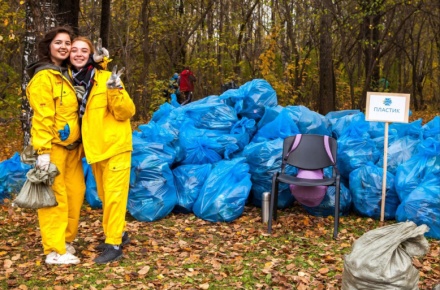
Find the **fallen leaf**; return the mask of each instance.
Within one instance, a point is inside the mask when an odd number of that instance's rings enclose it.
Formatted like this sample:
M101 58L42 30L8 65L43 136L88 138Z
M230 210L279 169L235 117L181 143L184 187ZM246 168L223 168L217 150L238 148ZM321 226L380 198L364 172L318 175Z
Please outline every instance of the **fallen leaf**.
M200 284L199 287L201 289L208 289L209 287L209 283L203 283L205 284Z
M148 273L150 269L150 266L144 266L142 269L137 272L139 275L144 275Z

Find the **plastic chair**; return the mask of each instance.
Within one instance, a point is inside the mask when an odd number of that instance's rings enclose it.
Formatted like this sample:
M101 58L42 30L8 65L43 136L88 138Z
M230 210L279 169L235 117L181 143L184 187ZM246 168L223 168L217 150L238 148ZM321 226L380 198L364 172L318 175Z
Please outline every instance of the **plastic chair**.
M284 140L283 147L283 156L281 170L274 173L272 181L272 189L269 210L268 233L271 233L272 227L272 219L277 219L277 211L279 183L283 183L307 187L324 186L335 186L335 213L333 238L337 239L339 222L340 196L340 175L337 166L337 140L331 137L311 134L301 134L288 137ZM328 178L314 179L303 178L285 173L286 166L293 166L301 170L306 170L310 171L332 167L332 177Z

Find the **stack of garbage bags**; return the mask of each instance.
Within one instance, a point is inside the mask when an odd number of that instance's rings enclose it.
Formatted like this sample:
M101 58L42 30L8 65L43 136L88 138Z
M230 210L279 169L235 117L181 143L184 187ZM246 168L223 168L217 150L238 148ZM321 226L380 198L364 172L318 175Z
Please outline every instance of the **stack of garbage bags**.
M296 134L319 134L336 137L338 144L338 165L341 176L340 214L345 215L353 211L358 215L379 219L381 210L384 140L384 123L366 121L363 113L358 110L350 110L331 112L324 116L303 106L279 106L277 100L276 93L267 81L256 78L236 89L231 89L218 96L212 95L183 106L175 102L165 103L154 113L150 122L139 126L133 134L133 147L128 210L133 217L141 221L153 221L163 218L172 212L193 213L202 219L214 222L236 220L242 213L246 204L261 206L263 192L271 191L273 173L281 167L283 139ZM401 221L411 220L418 224L426 224L430 229L426 236L440 239L440 206L440 155L440 116L422 125L422 119L406 124L392 123L389 127L386 182L386 197L385 218ZM334 215L335 187L328 187L324 200L316 207L303 206L308 213L318 216ZM84 163L87 186L86 198L92 207L101 207L91 171ZM288 185L281 184L277 208L285 208L291 206L295 200ZM331 173L325 169L324 175Z

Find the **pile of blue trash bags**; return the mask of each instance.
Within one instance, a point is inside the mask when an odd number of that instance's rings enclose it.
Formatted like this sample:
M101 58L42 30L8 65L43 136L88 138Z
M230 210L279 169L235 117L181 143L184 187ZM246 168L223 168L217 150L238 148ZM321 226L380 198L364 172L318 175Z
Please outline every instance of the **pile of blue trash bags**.
M129 195L127 209L134 218L140 221L156 221L172 213L193 213L201 219L213 222L230 222L242 215L246 205L261 206L263 192L271 192L273 173L279 170L281 165L283 141L288 136L299 134L316 134L334 136L338 143L338 165L342 178L340 209L341 216L353 212L361 216L379 219L381 211L385 123L366 121L363 113L358 110L334 111L324 116L303 106L278 106L276 92L266 80L255 79L236 89L231 89L218 96L209 96L181 107L173 95L171 103L165 103L154 113L150 122L139 126L133 133L133 147ZM385 218L428 225L430 230L425 236L440 239L440 115L423 125L421 119L408 123L393 123L389 125L386 183ZM0 163L0 198L19 191L29 166L21 164L17 153L12 158ZM335 188L330 185L323 200L316 208L302 205L309 214L317 216L333 216ZM92 208L100 208L102 204L97 195L95 182L90 166L83 162L86 181L86 199ZM288 208L295 200L288 185L280 184L278 208ZM331 170L325 170L323 175L331 175Z

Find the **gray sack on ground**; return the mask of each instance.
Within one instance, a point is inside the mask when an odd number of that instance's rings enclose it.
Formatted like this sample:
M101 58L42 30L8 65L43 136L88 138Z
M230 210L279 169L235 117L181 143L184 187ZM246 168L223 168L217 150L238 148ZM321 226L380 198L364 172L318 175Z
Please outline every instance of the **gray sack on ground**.
M55 178L59 173L57 167L51 162L48 171L41 171L40 169L34 168L30 169L26 175L27 179L24 184L20 192L12 203L20 208L24 208L37 209L47 207L52 207L58 205L58 204L51 186L53 183Z
M418 289L419 276L419 272L412 264L412 256L424 256L429 251L429 244L423 234L430 229L425 225L418 226L413 222L401 222L372 230L366 233L354 242L352 252L345 256L344 265L344 270L342 278L342 290L379 289L393 290Z

